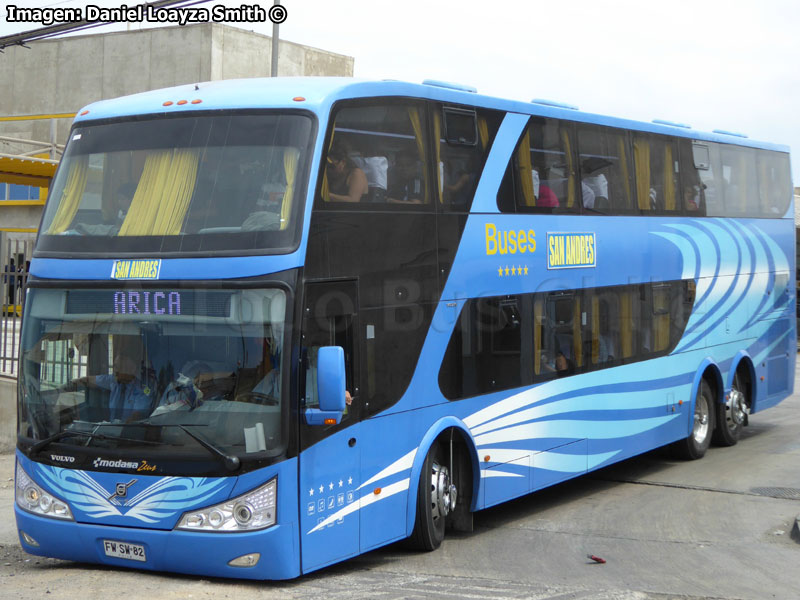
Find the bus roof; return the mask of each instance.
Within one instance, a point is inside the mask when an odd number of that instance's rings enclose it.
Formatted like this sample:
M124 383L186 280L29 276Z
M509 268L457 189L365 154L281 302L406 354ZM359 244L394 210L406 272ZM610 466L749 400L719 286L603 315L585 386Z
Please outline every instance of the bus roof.
M387 96L417 98L540 116L702 140L788 152L788 146L752 140L739 134L719 129L709 132L697 131L685 125L657 119L650 123L584 112L571 105L553 101L536 99L530 102L503 99L479 94L472 87L427 79L422 85L392 80L379 81L337 77L280 77L226 80L189 84L145 92L90 104L79 111L75 122L131 116L201 110L206 111L242 109L305 109L324 116L337 100Z

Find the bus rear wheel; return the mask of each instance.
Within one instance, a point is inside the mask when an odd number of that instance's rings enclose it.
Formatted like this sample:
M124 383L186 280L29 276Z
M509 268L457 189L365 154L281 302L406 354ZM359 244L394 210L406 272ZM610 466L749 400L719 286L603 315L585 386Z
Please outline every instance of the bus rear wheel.
M421 474L418 488L416 517L414 529L409 540L410 546L418 550L431 551L439 547L444 538L446 517L456 504L457 492L452 482L450 470L445 461L442 444L436 442L428 452Z
M715 422L715 410L714 396L710 387L706 380L701 380L696 396L692 429L688 437L676 443L674 447L678 456L683 459L694 460L702 458L709 447Z
M716 425L713 436L714 444L721 446L733 446L738 442L745 422L747 407L746 387L738 370L734 377L734 381L730 392L724 404L718 407Z

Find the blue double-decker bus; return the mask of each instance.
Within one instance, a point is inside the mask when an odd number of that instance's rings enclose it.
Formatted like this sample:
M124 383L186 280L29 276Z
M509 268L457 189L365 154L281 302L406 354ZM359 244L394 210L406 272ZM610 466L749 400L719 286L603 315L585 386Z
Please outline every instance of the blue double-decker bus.
M20 359L15 510L21 545L30 554L115 566L251 579L289 579L401 539L424 551L438 548L447 529L471 530L473 513L664 445L690 460L702 457L711 443L734 445L751 417L792 393L795 358L795 235L788 149L724 131L705 133L668 121L645 123L601 116L549 101L519 102L486 97L467 87L432 81L417 84L309 78L215 82L171 88L92 104L77 115L43 215L26 295Z

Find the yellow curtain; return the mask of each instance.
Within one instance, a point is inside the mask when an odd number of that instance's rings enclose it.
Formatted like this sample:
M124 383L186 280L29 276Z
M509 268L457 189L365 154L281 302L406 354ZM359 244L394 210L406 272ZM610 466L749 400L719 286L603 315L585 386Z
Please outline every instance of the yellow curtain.
M86 186L88 171L88 156L82 156L71 163L65 187L59 202L56 214L47 232L49 234L59 234L67 230L72 222L78 210Z
M421 119L418 108L411 106L408 110L409 116L415 135L415 139L420 159L423 165L427 165L427 161L425 149L425 138ZM424 167L423 172L425 191L424 201L427 203L430 196L429 191L428 170Z
M567 169L567 207L573 207L575 203L575 179L574 175L575 171L573 163L573 157L571 151L571 145L569 137L569 133L567 129L562 129L561 134L563 149L565 153Z
M283 154L283 158L286 181L286 188L283 195L280 222L280 229L283 230L288 226L288 220L291 209L297 166L299 155L299 151L294 148L286 148Z
M536 206L536 199L534 193L532 174L532 167L530 155L530 132L528 128L520 143L518 153L518 172L523 193L524 206Z
M600 334L599 311L599 298L596 296L592 296L592 338L591 340L592 364L598 364L599 360L599 338Z
M478 117L478 121L477 121L479 137L481 143L481 147L484 151L487 149L489 138L487 120L483 117Z
M129 210L119 232L119 236L170 235L178 235L187 211L196 180L199 156L188 150L173 149L150 154L147 158Z
M582 352L583 348L582 343L581 305L580 298L575 298L574 304L573 327L574 346L575 366L578 367L583 367L583 357Z
M629 169L627 159L628 159L626 149L625 141L624 137L618 137L618 148L623 185L625 196L625 207L631 207L630 194L631 194L630 185ZM649 189L648 191L648 199L649 197Z
M665 210L672 211L676 210L675 184L674 173L673 155L672 150L672 144L668 142L665 148L664 177L664 186Z
M670 313L669 312L669 292L667 288L656 288L653 292L653 305L654 319L653 323L654 329L654 351L659 352L667 349L669 345Z
M655 342L654 347L654 351L659 352L667 349L669 342L669 313L655 315L654 324L654 336Z
M621 324L621 330L622 337L621 341L623 357L627 358L631 357L633 353L632 340L632 304L633 292L623 292L621 295L621 315L622 319Z
M649 196L650 186L650 148L648 142L640 138L634 138L633 148L636 177L636 186L638 202L638 209L648 211L651 209Z

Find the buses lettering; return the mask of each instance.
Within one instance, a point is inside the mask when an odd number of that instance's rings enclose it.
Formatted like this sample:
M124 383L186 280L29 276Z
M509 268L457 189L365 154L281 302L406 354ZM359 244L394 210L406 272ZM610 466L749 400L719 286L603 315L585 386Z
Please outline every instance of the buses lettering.
M522 254L527 252L534 253L536 248L535 231L531 229L527 230L504 230L498 231L496 226L491 223L487 223L485 229L486 255L494 255L499 253L500 255L521 253Z

